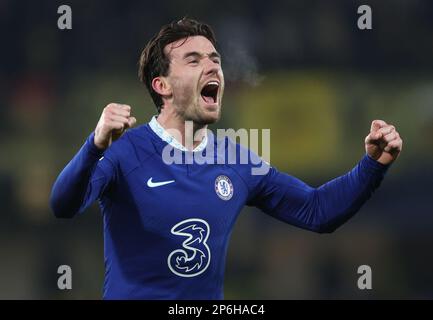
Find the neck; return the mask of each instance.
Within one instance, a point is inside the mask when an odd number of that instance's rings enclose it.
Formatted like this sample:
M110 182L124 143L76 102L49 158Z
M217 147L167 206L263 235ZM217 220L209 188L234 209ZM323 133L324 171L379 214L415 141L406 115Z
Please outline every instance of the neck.
M173 112L169 112L163 109L157 117L157 121L163 128L171 134L185 147L189 150L193 150L200 144L204 137L206 133L207 125L200 125L192 121L187 121L181 116ZM194 140L194 136L198 140L196 141Z

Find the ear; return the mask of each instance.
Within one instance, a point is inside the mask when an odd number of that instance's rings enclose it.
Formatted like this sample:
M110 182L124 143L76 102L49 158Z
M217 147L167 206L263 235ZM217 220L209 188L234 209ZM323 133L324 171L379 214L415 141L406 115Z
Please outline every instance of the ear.
M162 77L155 77L152 81L152 87L155 92L164 97L170 96L172 94L171 87L168 83L166 78Z

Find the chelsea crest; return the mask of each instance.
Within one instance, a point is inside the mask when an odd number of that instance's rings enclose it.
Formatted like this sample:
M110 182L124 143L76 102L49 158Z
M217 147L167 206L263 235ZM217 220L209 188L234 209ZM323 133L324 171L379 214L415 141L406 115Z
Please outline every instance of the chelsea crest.
M226 201L231 199L233 195L233 185L231 181L228 177L224 175L221 175L216 178L215 183L215 191L216 193L221 199Z

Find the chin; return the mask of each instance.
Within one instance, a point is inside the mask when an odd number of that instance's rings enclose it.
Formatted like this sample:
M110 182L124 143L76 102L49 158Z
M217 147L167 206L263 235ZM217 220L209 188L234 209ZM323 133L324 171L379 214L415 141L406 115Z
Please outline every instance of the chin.
M202 121L202 124L211 124L215 123L220 120L221 114L221 110L219 107L217 110L213 111L205 111L202 115L201 113L200 117Z
M207 125L215 123L220 120L221 114L221 108L219 105L214 107L208 108L203 108L198 112L195 115L191 120L200 125Z

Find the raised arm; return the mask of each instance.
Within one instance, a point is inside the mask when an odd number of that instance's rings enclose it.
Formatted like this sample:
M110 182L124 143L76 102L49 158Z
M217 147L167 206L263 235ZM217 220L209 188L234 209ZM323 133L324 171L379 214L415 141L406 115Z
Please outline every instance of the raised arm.
M109 104L104 110L95 130L86 140L86 141L79 151L63 170L57 178L53 186L50 199L50 205L56 217L63 218L70 218L77 214L82 212L94 201L99 198L108 187L115 181L117 172L115 162L115 157L111 156L108 149L112 142L120 137L126 129L135 125L136 119L130 116L131 109L128 105L113 104Z
M348 173L324 184L317 188L313 188L295 177L282 173L272 168L266 176L262 178L248 204L256 206L275 218L302 228L321 233L333 231L353 216L370 197L374 191L380 184L389 166L398 156L402 148L402 141L394 127L380 120L375 120L372 124L371 131L365 140L366 154L358 164Z

